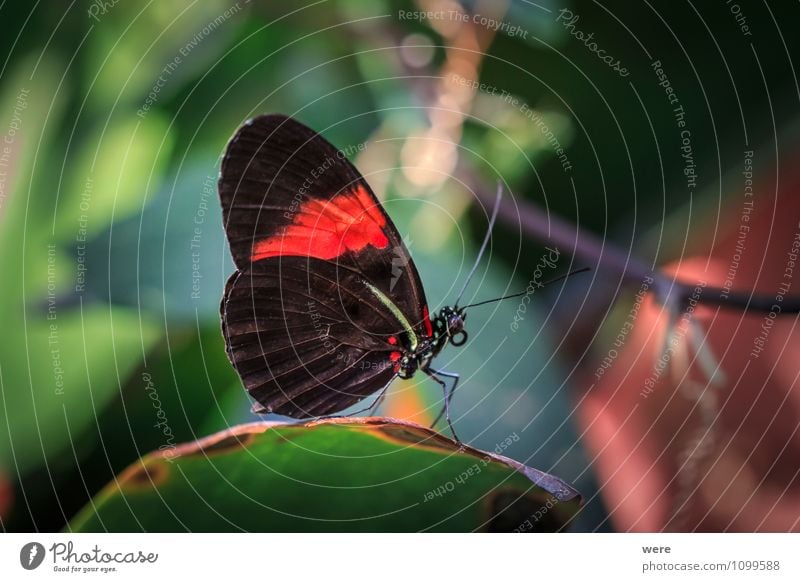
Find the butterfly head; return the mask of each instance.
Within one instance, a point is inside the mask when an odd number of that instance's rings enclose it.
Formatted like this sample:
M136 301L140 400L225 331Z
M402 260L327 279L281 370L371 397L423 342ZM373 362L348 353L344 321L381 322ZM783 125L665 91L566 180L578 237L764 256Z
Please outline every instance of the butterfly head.
M440 337L454 346L462 346L467 341L468 335L464 328L465 324L466 314L463 308L451 307L443 307L435 319L435 327Z

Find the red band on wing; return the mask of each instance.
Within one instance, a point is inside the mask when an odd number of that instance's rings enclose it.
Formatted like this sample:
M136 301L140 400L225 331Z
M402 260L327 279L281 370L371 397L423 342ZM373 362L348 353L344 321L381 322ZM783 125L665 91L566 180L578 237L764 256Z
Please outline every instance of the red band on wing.
M432 325L430 320L429 313L427 305L423 306L423 317L426 333L428 337L432 337L433 335Z
M368 245L381 249L388 247L388 239L383 230L387 220L364 187L359 185L355 190L338 194L329 200L312 199L300 206L293 222L277 235L255 242L252 249L251 260L255 261L276 256L305 256L329 260L349 251L357 252Z

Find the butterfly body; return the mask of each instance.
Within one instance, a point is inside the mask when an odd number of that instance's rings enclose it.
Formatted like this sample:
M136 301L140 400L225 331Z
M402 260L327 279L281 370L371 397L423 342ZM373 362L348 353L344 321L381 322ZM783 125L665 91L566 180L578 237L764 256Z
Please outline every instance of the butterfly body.
M455 346L461 346L466 340L466 333L463 329L465 314L452 307L444 307L432 320L432 336L424 338L415 350L407 350L399 361L398 376L404 379L410 379L419 370L428 373L433 360L445 347L449 343Z

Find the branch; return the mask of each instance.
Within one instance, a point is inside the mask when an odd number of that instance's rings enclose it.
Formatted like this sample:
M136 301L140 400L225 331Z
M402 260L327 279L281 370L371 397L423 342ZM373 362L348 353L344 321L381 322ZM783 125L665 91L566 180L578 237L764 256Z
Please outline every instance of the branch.
M693 296L695 286L668 276L658 269L654 270L638 258L626 253L612 244L553 214L547 214L536 204L525 200L505 198L501 203L498 218L507 225L515 227L520 226L523 232L534 239L554 244L580 259L618 274L625 280L638 283L648 277L653 279L653 288L659 302L666 304L674 303L679 309L685 308ZM800 314L800 297L786 297L778 304L773 296L758 295L746 292L729 292L717 287L705 287L702 295L697 299L698 303L733 309L768 313L774 311L776 304L780 310L778 314ZM492 190L472 171L461 163L458 169L459 176L470 188L481 202L491 208L495 200Z

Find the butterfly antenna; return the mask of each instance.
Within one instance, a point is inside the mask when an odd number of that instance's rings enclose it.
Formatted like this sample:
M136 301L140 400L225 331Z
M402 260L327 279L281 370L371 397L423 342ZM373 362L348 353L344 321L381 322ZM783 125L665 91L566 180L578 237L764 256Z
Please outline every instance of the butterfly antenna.
M462 297L471 279L476 271L480 261L489 241L499 209L503 191L502 184L498 180L497 187L496 199L485 237L480 248L475 262L470 272L466 278L454 304L454 309L458 311L458 304Z
M528 293L526 289L525 291L502 297L488 300L468 305L463 307L462 310L469 308L503 300L522 296ZM541 283L541 288L567 278L573 275L584 272L589 271L590 267L583 267L585 268L578 269L550 280L542 284Z

